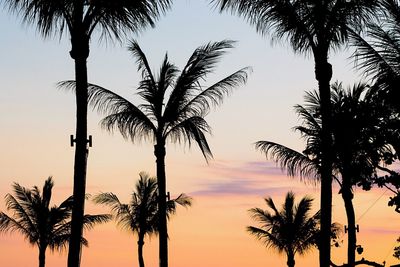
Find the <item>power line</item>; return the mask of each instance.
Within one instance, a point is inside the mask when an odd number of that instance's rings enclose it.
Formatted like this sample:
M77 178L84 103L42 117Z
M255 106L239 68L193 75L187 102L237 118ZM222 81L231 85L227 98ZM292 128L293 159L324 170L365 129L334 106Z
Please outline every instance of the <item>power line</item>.
M385 190L370 206L363 212L365 213L362 213L356 221L356 223L360 221L365 214L383 197L383 195L385 195L388 189L385 189Z

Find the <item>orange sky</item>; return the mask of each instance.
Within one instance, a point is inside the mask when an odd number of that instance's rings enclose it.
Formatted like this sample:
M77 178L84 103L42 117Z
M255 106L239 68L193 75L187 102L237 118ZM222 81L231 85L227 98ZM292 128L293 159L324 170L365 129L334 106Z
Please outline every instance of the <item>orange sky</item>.
M264 156L254 150L253 142L260 140L272 140L300 150L304 147L298 135L290 129L299 123L292 106L303 103L304 91L316 88L313 62L309 57L294 55L289 47L276 44L271 46L269 37L262 37L241 19L227 14L219 14L204 1L192 0L180 0L175 3L173 9L157 23L157 27L131 37L138 39L148 57L151 65L155 70L161 62L166 51L173 62L181 68L195 48L207 42L231 39L238 41L236 47L226 55L209 81L213 81L246 66L253 66L253 71L246 86L238 90L206 118L214 130L209 140L215 158L208 166L196 147L189 148L179 145L168 145L167 168L168 187L172 195L184 192L194 197L194 206L186 210L181 208L170 224L170 267L245 267L286 266L285 257L267 249L245 231L246 225L253 224L246 211L253 207L264 207L263 196L272 196L276 203L281 203L287 191L294 190L298 199L308 193L315 198L314 208L319 208L319 188L287 177L273 164L266 162ZM2 93L0 97L0 198L10 191L13 181L28 187L42 184L49 175L53 175L55 182L53 203L59 203L71 194L74 149L69 146L69 136L75 129L75 105L73 95L55 88L57 82L73 78L73 63L68 54L70 48L68 38L42 40L32 27L21 26L20 21L0 8L1 51L3 51L0 66ZM118 133L111 135L101 130L98 125L101 116L89 112L89 131L93 138L93 146L90 150L88 165L87 192L93 194L108 191L115 193L126 202L140 171L155 173L155 163L152 144L132 144L122 139ZM360 225L359 242L364 248L364 256L370 260L392 264L397 261L391 256L395 241L399 235L400 217L387 203L390 193L377 190L366 192L357 189L355 198L356 216ZM108 42L101 46L94 37L88 62L89 80L130 98L139 79L134 62L125 48L125 41L121 44ZM137 266L135 237L116 228L114 224L110 223L86 233L91 246L83 250L82 267ZM0 236L0 267L28 267L37 265L37 251L16 234ZM361 79L347 59L351 51L341 51L329 57L334 69L334 80L343 81L346 86ZM148 267L157 267L157 239L154 237L145 244L145 258ZM296 258L297 267L314 267L318 266L318 254L314 251L302 258ZM342 200L334 189L334 220L345 225ZM66 266L66 254L48 254L46 266ZM336 263L344 262L347 247L345 241L341 247L331 249ZM107 212L88 202L86 212ZM0 210L4 211L4 203L0 200Z

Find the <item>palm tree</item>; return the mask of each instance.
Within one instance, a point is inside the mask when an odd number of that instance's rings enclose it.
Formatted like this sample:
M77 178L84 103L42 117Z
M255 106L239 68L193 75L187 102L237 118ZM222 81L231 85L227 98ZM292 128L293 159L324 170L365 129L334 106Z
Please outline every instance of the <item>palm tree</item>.
M167 207L165 161L166 151L165 147L167 140L176 143L186 142L189 146L195 141L206 159L213 157L206 138L205 133L210 132L210 126L204 118L213 106L220 104L225 96L235 87L246 82L248 67L239 70L208 87L203 87L202 82L214 69L220 57L224 54L225 50L233 47L233 42L225 40L220 42L210 43L196 49L189 59L186 65L180 73L177 67L170 63L166 54L157 77L152 73L147 58L137 43L133 40L128 48L136 59L143 80L139 83L138 94L145 103L137 105L109 90L93 84L89 86L89 103L107 115L101 122L102 127L111 132L117 128L125 139L130 138L133 142L141 139L152 140L154 144L154 154L156 158L157 179L158 189L159 221L158 229L159 233L160 267L168 267ZM61 83L61 86L74 89L74 82L69 81Z
M144 267L143 250L145 236L159 233L158 232L158 222L157 183L157 179L143 172L139 174L140 177L135 186L130 203L126 204L121 203L117 196L112 193L100 193L93 198L93 201L98 204L103 204L109 206L117 221L120 226L138 235L138 259L140 267ZM192 205L192 199L184 194L180 194L177 198L167 201L167 216L176 212L177 203L178 204L185 207Z
M299 203L295 206L295 196L293 192L288 192L281 210L278 210L271 197L264 198L268 207L272 212L258 208L252 208L249 211L253 219L259 223L261 227L248 226L247 229L250 234L253 235L267 246L275 249L282 253L286 253L287 257L287 267L295 267L295 254L303 255L317 244L315 242L315 237L319 231L320 211L311 216L310 213L313 199L307 196L301 199Z
M356 239L355 214L353 203L353 187L357 185L367 189L371 187L372 180L376 177L379 164L383 163L387 164L394 159L395 155L388 144L386 139L381 137L385 132L382 118L388 117L388 110L374 101L370 94L373 90L366 91L369 87L364 84L356 84L352 89L344 90L341 85L336 83L332 87L332 121L335 126L332 133L334 142L332 148L334 176L340 185L340 190L345 206L348 228L348 266L354 266L355 261ZM287 169L290 176L312 177L321 178L321 130L320 99L317 92L311 92L306 95L307 102L305 106L296 105L296 111L303 120L303 125L296 128L306 140L306 149L301 153L279 144L267 141L260 141L255 144L259 149L277 161L283 168Z
M152 73L147 58L137 43L133 40L128 48L136 59L142 78L138 88L138 94L145 103L137 105L109 90L92 84L88 87L90 104L107 115L101 122L102 127L109 131L118 129L124 138L136 141L141 139L152 140L154 144L154 154L156 158L156 167L158 190L159 218L159 233L160 267L168 267L168 251L166 205L166 176L165 167L166 145L167 140L176 143L184 142L190 146L192 142L196 142L206 160L213 157L205 135L211 128L204 118L213 106L220 104L225 96L235 87L246 82L248 67L239 70L208 87L202 86L202 81L214 70L219 59L224 54L225 50L233 47L233 41L224 40L220 42L210 43L196 49L189 59L186 65L180 73L177 67L170 63L166 54L157 77ZM60 86L75 90L75 82L67 81L60 84Z
M89 55L90 40L94 30L100 30L102 37L114 37L119 40L126 31L137 31L149 25L153 27L155 19L171 5L171 0L115 0L111 1L105 0L2 0L11 11L22 15L24 22L36 24L39 31L45 38L57 33L61 34L67 29L71 42L71 48L70 55L75 63L76 101L77 108L76 115L76 137L72 141L76 143L74 171L74 183L73 194L75 201L72 217L72 231L68 259L68 267L78 267L80 263L80 240L82 232L86 185L86 176L88 149L87 126L88 81L87 74L87 59Z
M5 200L7 209L13 212L12 217L3 212L0 212L0 232L12 232L16 231L20 233L27 239L30 244L38 247L39 251L39 267L45 267L45 254L48 247L51 251L65 249L69 241L71 233L71 223L70 219L74 203L72 196L68 198L58 206L50 206L50 202L54 183L51 176L44 183L42 193L36 185L31 189L26 188L16 183L13 184L14 195L10 194L6 195ZM103 214L101 215L84 215L83 222L85 228L92 228L95 224L107 222L111 219L110 215ZM83 245L88 246L87 240L82 237L80 241Z
M358 28L373 15L373 11L377 4L377 0L268 0L211 0L218 3L221 11L228 9L247 19L249 23L255 26L257 31L264 35L271 32L278 39L288 40L295 52L310 54L314 56L315 70L315 77L318 83L321 100L322 125L321 170L321 234L320 267L328 267L330 263L330 236L332 196L332 155L330 154L332 142L331 137L332 124L330 118L331 111L330 102L330 83L332 75L332 67L328 60L330 51L338 48L348 40L349 26Z

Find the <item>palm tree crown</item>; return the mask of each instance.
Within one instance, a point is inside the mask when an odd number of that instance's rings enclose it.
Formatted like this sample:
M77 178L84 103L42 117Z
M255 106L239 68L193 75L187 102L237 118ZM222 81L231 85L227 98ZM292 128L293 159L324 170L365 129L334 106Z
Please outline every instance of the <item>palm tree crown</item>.
M14 195L8 193L5 198L7 209L13 212L12 217L3 212L0 213L0 232L12 232L16 231L22 234L30 244L37 246L39 249L39 266L44 266L45 262L45 252L47 247L52 250L61 250L65 248L69 241L71 230L71 224L70 220L73 206L73 198L69 197L58 206L50 206L50 202L54 183L50 176L45 182L42 192L35 185L31 190L24 187L15 182L13 186ZM104 223L111 219L111 215L84 215L84 227L89 228L93 227L96 223ZM82 238L81 243L87 246L88 243L86 239Z
M295 265L294 257L297 253L302 255L316 245L316 236L319 231L319 222L320 212L310 215L311 208L313 199L307 196L301 199L299 203L295 206L295 196L293 192L288 192L281 210L277 209L275 204L270 197L264 199L268 207L272 212L258 208L253 208L249 210L253 219L260 223L261 227L247 226L248 232L266 244L266 246L276 249L278 252L287 254L288 259L287 265L290 267Z
M129 231L138 235L138 250L139 266L144 267L143 252L144 239L146 235L148 236L158 233L158 214L157 181L156 177L149 177L149 175L143 172L139 174L140 178L135 185L135 189L132 193L130 203L126 204L121 203L117 196L112 193L101 193L95 196L93 200L95 203L109 206L119 226ZM168 217L176 212L177 204L186 207L191 206L193 200L184 194L180 194L177 198L167 201L167 215Z
M174 65L170 63L166 55L157 76L153 74L145 55L137 43L133 41L129 48L136 60L142 76L138 89L138 94L145 103L136 106L124 98L104 88L94 85L89 85L89 95L90 103L100 111L109 114L102 120L101 125L108 130L118 129L125 138L129 138L133 141L144 138L164 143L168 139L173 142L186 142L190 145L194 140L197 144L206 158L213 156L204 134L210 131L210 127L203 117L209 113L211 107L219 104L232 88L244 83L247 78L247 68L241 69L218 82L206 88L201 83L204 78L213 71L219 58L224 54L224 50L232 48L233 42L229 41L210 43L196 49L181 72ZM61 85L72 85L68 82Z

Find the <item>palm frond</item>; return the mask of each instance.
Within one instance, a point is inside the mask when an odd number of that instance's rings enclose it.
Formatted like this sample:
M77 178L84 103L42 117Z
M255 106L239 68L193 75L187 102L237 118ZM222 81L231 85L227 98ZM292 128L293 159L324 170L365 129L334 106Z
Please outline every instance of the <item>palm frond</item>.
M268 141L259 141L255 143L255 147L259 150L266 155L267 159L271 158L280 165L282 169L287 171L288 175L293 176L299 176L302 178L309 177L314 179L317 175L318 171L315 162L303 154L280 144Z
M87 230L91 229L97 224L105 223L110 221L112 219L112 215L108 214L104 214L92 215L85 214L83 218L83 227Z
M204 118L198 116L194 116L184 119L186 120L181 121L174 125L169 126L169 128L165 135L166 139L168 137L174 142L182 143L187 143L190 148L192 142L195 141L199 147L204 157L207 162L213 156L204 133L210 133L211 130L210 127Z
M215 107L222 103L225 96L229 95L232 89L237 87L246 83L248 74L251 68L247 67L240 70L228 76L216 83L212 85L191 99L179 112L183 116L200 116L204 117L209 111L211 107Z
M165 13L166 10L170 8L172 1L170 0L138 0L134 1L124 0L115 0L111 1L103 0L91 2L83 22L86 27L87 32L90 34L97 28L101 32L101 36L106 38L113 37L118 40L123 36L125 36L127 31L137 32L148 26L153 27L155 22L161 14Z
M400 47L396 36L391 32L387 31L376 24L369 24L367 33L370 37L371 41L367 41L358 34L354 32L351 33L351 37L352 45L356 47L356 51L353 55L356 65L375 81L383 81L388 78L392 79L399 75L398 60L400 53L398 50Z
M141 111L139 107L136 106L129 101L115 93L102 87L92 84L88 84L88 100L90 105L95 109L101 113L108 114L101 122L102 127L109 131L113 131L116 127L120 131L123 137L127 139L129 138L133 141L138 139L152 136L156 129L149 117ZM59 87L71 90L75 90L75 81L63 81L58 84Z
M182 107L184 107L196 93L201 92L201 80L204 80L206 76L214 70L219 59L226 52L225 50L233 47L233 41L229 40L225 40L213 43L209 43L196 49L189 59L178 78L165 107L164 115L167 121L173 121L173 118L176 118L176 111L182 110Z
M31 244L35 243L37 241L37 237L36 232L34 232L22 221L18 221L10 217L6 214L2 212L0 212L0 233L5 232L11 232L11 233L16 231L21 233L26 239L28 239Z

